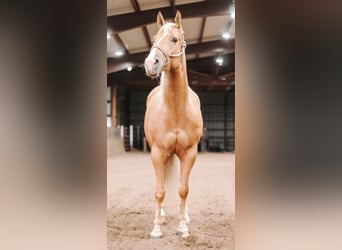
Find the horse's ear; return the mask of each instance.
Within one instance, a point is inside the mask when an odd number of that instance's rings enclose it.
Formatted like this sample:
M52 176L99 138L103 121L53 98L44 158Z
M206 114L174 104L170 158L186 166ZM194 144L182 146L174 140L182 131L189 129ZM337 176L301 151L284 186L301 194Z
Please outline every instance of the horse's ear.
M181 28L182 27L181 22L181 14L179 10L177 10L175 18L175 24L179 27L177 28Z
M165 21L161 12L159 10L157 17L157 24L159 28L165 24Z

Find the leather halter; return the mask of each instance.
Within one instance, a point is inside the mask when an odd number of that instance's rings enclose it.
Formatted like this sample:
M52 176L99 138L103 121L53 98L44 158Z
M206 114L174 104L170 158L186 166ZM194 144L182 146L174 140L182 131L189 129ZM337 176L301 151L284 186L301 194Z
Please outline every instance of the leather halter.
M170 64L170 58L175 58L183 56L186 47L186 43L184 39L184 34L183 36L183 41L181 49L181 52L177 53L178 54L173 54L169 55L158 45L153 45L151 49L155 48L159 50L163 55L165 58L165 62L163 66L162 71L170 71L175 70L179 68L181 64L181 60L178 67L174 69L171 69Z

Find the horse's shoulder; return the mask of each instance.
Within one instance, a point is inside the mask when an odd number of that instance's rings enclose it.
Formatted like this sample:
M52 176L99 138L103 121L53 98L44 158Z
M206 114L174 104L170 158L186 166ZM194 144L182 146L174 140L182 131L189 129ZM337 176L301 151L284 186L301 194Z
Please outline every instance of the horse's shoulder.
M198 106L199 104L200 106L200 100L197 94L196 95L196 91L195 93L191 88L189 88L190 90L190 94L192 98Z
M151 90L151 91L148 95L147 99L147 103L149 103L150 99L159 91L160 87L161 86L156 86L155 88Z

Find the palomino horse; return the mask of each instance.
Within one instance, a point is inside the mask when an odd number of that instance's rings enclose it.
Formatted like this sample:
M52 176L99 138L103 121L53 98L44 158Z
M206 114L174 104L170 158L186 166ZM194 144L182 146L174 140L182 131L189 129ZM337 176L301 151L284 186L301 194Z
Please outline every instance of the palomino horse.
M154 37L153 45L148 56L145 60L145 66L146 74L153 78L160 77L160 85L153 89L147 98L144 129L147 140L151 149L151 157L155 172L156 180L156 188L155 192L156 206L154 223L154 227L151 233L151 238L158 238L162 236L160 228L164 213L162 206L166 191L165 184L169 178L170 168L177 168L169 163L174 161L173 157L177 156L180 161L180 184L178 190L180 198L180 203L179 224L176 231L185 238L190 234L186 223L190 222L187 212L186 202L188 191L189 176L197 155L197 146L203 130L203 124L199 98L188 85L186 66L185 49L185 44L183 32L181 24L181 15L178 10L175 19L175 23L166 23L160 11L157 17L157 23L160 29Z

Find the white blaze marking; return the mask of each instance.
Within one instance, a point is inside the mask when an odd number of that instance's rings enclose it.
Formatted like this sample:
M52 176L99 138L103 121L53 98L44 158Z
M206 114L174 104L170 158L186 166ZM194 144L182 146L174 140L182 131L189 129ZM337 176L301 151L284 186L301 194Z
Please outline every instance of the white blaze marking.
M173 27L176 25L172 23L167 23L163 26L165 27L163 32L164 32L163 36L158 39L157 44L159 44L168 34L168 33L172 28Z

